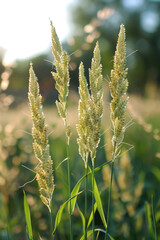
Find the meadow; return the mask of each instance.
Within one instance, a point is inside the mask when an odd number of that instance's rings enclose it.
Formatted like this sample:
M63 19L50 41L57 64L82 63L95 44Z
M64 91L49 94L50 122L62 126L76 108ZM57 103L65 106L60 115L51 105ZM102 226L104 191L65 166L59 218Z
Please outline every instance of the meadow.
M160 165L160 124L159 120L160 114L159 104L160 99L144 98L131 94L125 110L121 107L119 115L113 116L114 104L110 105L111 99L109 91L112 85L105 81L102 85L100 81L97 90L100 96L96 98L92 81L90 83L90 90L88 95L83 74L83 64L80 68L80 85L79 89L81 101L101 104L100 99L102 89L104 90L103 105L103 114L90 106L92 111L86 121L83 115L87 110L84 103L80 105L78 93L72 91L67 93L68 82L64 82L64 92L56 86L61 97L57 106L44 106L42 115L41 100L36 79L31 64L30 71L29 103L25 102L17 108L2 109L0 128L0 151L1 155L0 178L0 239L44 239L66 240L71 239L144 239L151 240L160 238L160 201L159 197ZM60 68L59 63L66 65L66 53L60 51L55 58L57 62L56 69ZM96 70L98 51L97 44L94 51L93 66L90 71ZM124 125L126 131L124 137L121 126L114 122L116 118ZM93 129L94 138L87 138ZM87 126L88 122L92 124L90 116L95 120L94 124ZM102 116L102 127L99 129L99 120ZM83 127L87 129L88 136L83 133ZM90 94L94 96L89 99L83 99ZM48 134L44 122L44 116L48 127ZM52 75L59 80L56 74L62 72L58 71ZM100 74L100 67L95 74ZM112 92L112 100L116 96ZM117 125L118 133L114 132ZM43 161L38 162L42 155ZM61 63L59 57L62 53L61 61L63 59ZM91 71L91 75L94 80L94 75ZM125 92L128 86L124 86ZM39 133L41 138L39 144ZM88 148L84 147L85 142ZM55 46L53 52L55 56ZM48 142L50 147L48 152ZM70 136L70 127L72 132ZM51 169L53 167L53 176Z
M126 169L124 173L119 167L120 163L117 160L115 171L119 176L121 187L118 191L113 185L111 224L114 235L121 239L151 239L149 236L149 227L147 222L146 203L152 204L152 196L154 201L154 208L157 230L159 229L160 219L160 212L159 189L160 174L159 170L160 164L160 146L159 125L160 110L155 106L159 106L159 100L147 99L138 96L130 95L130 103L134 111L127 113L133 120L134 124L128 129L124 140L135 147L123 156L124 162L122 166ZM28 104L27 103L16 109L11 109L5 112L1 116L1 179L0 183L1 187L1 198L0 207L1 211L0 218L0 239L25 239L25 225L23 201L23 189L25 190L31 211L32 226L35 239L38 239L38 232L47 240L47 232L49 231L48 216L46 212L46 208L39 199L38 187L36 181L28 184L22 188L18 188L34 178L35 174L23 166L33 170L37 163L33 154L32 145L31 128L32 124ZM65 147L63 122L59 117L55 106L45 106L44 111L49 128L50 135L49 140L51 148L51 154L54 161L54 170L56 184L54 200L54 215L67 196L66 185L67 178L65 170L67 166L65 162L58 167L60 163L65 157L66 152ZM78 95L73 94L72 99L75 99L75 103L69 107L68 116L73 132L71 138L71 160L72 188L83 174L83 163L78 153L78 148L76 142L77 135L75 125L78 121L77 111ZM102 138L97 155L96 166L103 164L107 159L107 146L106 142L109 126L105 116L109 114L109 107L106 103L106 112L103 118L103 127ZM99 180L98 185L101 190L102 201L104 204L104 210L107 215L107 207L106 205L108 193L110 173L107 167L95 176ZM63 215L64 222L58 226L57 239L68 239L67 226L67 214L65 211ZM79 239L82 230L80 216L76 208L73 214L75 224L74 229L75 235L75 239ZM97 212L96 217L96 222L97 226L101 226L101 221ZM79 199L79 205L83 207L83 195Z

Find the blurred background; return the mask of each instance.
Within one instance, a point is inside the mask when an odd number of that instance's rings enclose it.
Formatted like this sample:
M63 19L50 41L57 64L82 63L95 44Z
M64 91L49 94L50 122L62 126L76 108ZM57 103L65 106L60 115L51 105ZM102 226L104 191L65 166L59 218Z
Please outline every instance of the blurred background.
M40 201L36 181L19 188L25 183L34 179L35 174L26 168L34 170L37 162L33 154L31 131L32 126L27 97L28 91L28 75L29 64L32 60L34 69L39 81L41 93L43 97L44 110L50 133L51 152L55 169L66 156L63 122L59 119L55 105L57 94L51 74L54 70L51 46L50 18L52 20L64 49L70 54L70 78L71 76L68 112L68 120L73 128L71 153L73 186L83 174L83 163L79 156L76 141L77 136L75 128L77 120L78 88L78 69L80 62L84 62L87 79L93 51L96 41L99 41L102 59L104 80L104 108L103 129L101 145L97 155L96 166L98 166L111 158L109 110L109 103L110 99L108 85L120 24L124 23L126 30L127 60L130 100L127 109L126 120L129 127L125 136L124 152L133 145L135 147L122 157L118 162L114 170L118 180L113 184L113 206L110 233L117 239L153 239L152 233L150 236L147 221L146 207L153 202L157 231L160 227L160 191L159 187L160 179L160 97L160 0L71 0L45 1L37 0L31 1L7 0L1 2L0 27L0 214L0 239L25 239L25 223L23 209L23 188L26 191L32 214L32 223L36 240L39 232L44 239L48 239L47 211ZM62 164L55 173L56 187L54 201L55 207L55 214L60 204L66 200L67 196L66 187L65 164ZM107 212L107 203L110 169L107 167L97 176L104 205L105 214ZM64 213L64 223L59 227L56 239L68 239L68 233L64 230L67 225L67 215ZM82 232L79 213L75 210L74 217L76 223L74 229L75 234L74 239L79 239ZM98 213L96 217L97 227L102 225ZM79 204L83 211L83 197L79 197ZM103 239L103 235L99 235L99 239ZM131 121L135 124L130 126Z

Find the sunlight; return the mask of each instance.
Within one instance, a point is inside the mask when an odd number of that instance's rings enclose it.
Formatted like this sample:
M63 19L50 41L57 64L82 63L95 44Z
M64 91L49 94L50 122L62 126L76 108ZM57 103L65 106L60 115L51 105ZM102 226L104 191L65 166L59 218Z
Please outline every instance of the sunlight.
M1 2L0 27L0 31L1 35L0 40L0 47L5 48L5 62L10 63L16 59L20 59L27 58L33 55L37 54L46 50L50 47L51 38L50 31L50 26L49 19L51 19L56 29L61 41L66 37L69 32L69 29L67 19L67 8L69 4L73 0L57 0L59 1L48 0L44 1L40 0L30 0L26 1L16 0L12 1L10 0L6 0Z

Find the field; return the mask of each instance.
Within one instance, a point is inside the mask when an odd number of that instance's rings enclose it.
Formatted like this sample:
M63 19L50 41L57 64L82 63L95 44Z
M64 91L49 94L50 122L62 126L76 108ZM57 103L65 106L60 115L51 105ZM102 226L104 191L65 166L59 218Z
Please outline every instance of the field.
M148 99L144 99L139 96L131 95L130 98L126 115L126 124L133 122L126 130L122 153L125 152L123 156L115 162L114 177L113 181L109 233L116 239L154 239L154 223L156 224L157 234L160 238L160 201L159 197L160 165L160 123L159 119L160 115L160 100ZM37 161L33 153L31 131L32 126L28 103L26 103L16 108L1 113L0 124L0 153L1 157L0 176L0 239L15 239L17 240L26 239L26 228L23 203L23 190L25 190L31 213L32 224L34 239L39 239L39 235L44 239L49 239L49 228L50 230L49 216L47 209L40 200L37 182L34 179L35 175L34 170L37 164ZM61 204L67 200L67 181L66 162L61 163L66 157L66 151L63 121L59 118L55 106L44 106L44 111L49 128L49 137L50 149L53 162L55 189L53 196L53 219L55 219L56 214ZM74 93L70 98L75 100L69 105L68 120L71 124L72 132L70 148L71 168L71 190L84 173L83 162L79 155L76 141L77 135L75 126L78 120L77 108L78 96ZM111 149L110 145L111 137L111 126L109 122L109 105L106 100L104 104L103 125L100 146L98 150L95 164L95 168L110 160L111 154ZM108 165L94 175L95 176L101 196L105 217L107 214L107 205L111 170ZM63 219L57 229L55 239L68 239L69 232L67 208L63 213ZM80 239L82 231L81 217L77 207L75 207L73 215L73 219L74 239ZM88 190L88 211L91 211L91 180L89 177ZM104 228L98 212L95 213L95 224L97 228ZM78 198L78 203L79 207L83 212L84 206L84 194L82 193ZM104 239L103 233L100 233L98 239Z

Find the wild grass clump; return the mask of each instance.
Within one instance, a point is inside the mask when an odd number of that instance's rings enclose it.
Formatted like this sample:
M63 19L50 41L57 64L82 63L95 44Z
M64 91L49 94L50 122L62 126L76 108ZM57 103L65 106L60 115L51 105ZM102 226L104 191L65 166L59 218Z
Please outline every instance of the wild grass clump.
M84 174L72 189L70 179L71 175L70 164L70 142L71 130L67 120L67 105L70 81L69 70L69 59L68 54L64 51L56 33L55 28L51 22L52 44L52 50L54 58L54 64L55 70L51 73L55 82L55 87L58 92L58 99L56 102L58 112L64 123L66 134L66 153L68 185L68 195L64 202L60 207L57 212L53 214L55 208L51 202L54 189L53 164L49 151L48 136L48 128L45 121L45 117L42 110L42 98L39 91L38 81L33 70L32 63L30 67L29 90L28 95L31 109L33 125L32 131L33 141L33 147L35 155L38 160L38 164L36 168L36 178L38 182L41 201L48 207L51 217L51 224L50 239L57 239L56 233L58 227L64 219L62 217L64 209L68 204L69 234L69 239L73 240L74 232L73 216L75 208L80 215L82 222L82 234L77 238L86 240L91 234L93 240L98 239L99 233L103 234L104 239L114 239L110 234L110 216L112 193L112 184L114 169L114 163L117 159L122 157L121 153L124 136L126 129L125 116L128 99L126 96L128 85L126 62L126 53L125 28L121 24L114 59L113 69L111 72L111 79L109 83L109 87L112 99L110 105L111 112L110 116L112 124L112 136L109 134L107 138L112 144L110 154L107 153L110 157L109 161L95 167L97 151L101 138L101 119L103 115L103 81L100 51L98 41L96 44L93 53L93 57L91 63L91 67L89 70L89 84L84 74L85 70L82 61L79 67L79 90L78 117L78 123L76 127L78 135L77 141L79 148L79 153L84 162ZM103 176L108 185L108 197L107 201L108 205L107 214L106 214L96 180L95 173L103 168L111 162L111 168L106 168L108 176ZM30 215L28 205L25 197L25 212L28 234L29 240L33 239L32 234ZM89 213L88 202L90 175L91 181L92 209ZM103 227L99 228L96 224L95 217L96 211L98 211ZM84 209L79 208L79 195L83 194L84 190ZM115 177L113 190L119 190L119 181ZM124 187L124 179L126 174L117 175L121 179ZM85 182L83 191L81 184ZM54 227L52 221L54 215ZM66 161L61 159L62 163ZM90 226L92 222L92 229Z
M94 218L95 210L97 207L105 228L105 238L108 234L108 227L107 227L100 196L94 176L95 167L96 150L100 142L101 120L103 112L103 84L102 69L99 45L97 41L93 54L92 62L89 71L89 88L84 73L84 68L83 63L80 64L79 71L79 93L80 97L78 109L78 114L79 122L77 125L79 152L84 162L85 170L85 214L81 213L81 218L83 215L84 223L84 239L87 240L88 232L88 227L92 221L92 231L93 239L95 239L95 222ZM35 154L40 163L37 167L37 179L40 189L41 199L47 206L51 213L51 207L50 205L54 188L53 179L52 161L49 155L49 150L47 134L47 127L45 124L45 119L42 111L41 98L39 94L39 87L31 64L30 71L29 98L32 114L33 126L32 133L34 141L33 146ZM125 56L126 52L125 47L125 36L123 24L121 25L114 61L114 69L111 73L111 81L109 85L110 87L112 97L111 108L111 118L113 126L113 135L112 142L113 146L112 161L114 161L119 147L122 142L125 130L124 125L124 119L125 107L128 99L123 100L122 98L126 92L128 86L128 82L126 78L127 71L125 68ZM69 143L70 133L66 118L67 108L67 100L69 89L69 84L70 80L69 73L69 60L68 55L63 49L60 43L54 27L51 22L52 42L52 50L54 57L54 63L56 71L51 73L55 81L55 87L59 93L58 98L60 100L55 102L60 116L63 120L66 128L66 140L67 150L69 150ZM69 187L68 192L68 198L70 222L70 239L72 239L72 220L71 216L77 199L77 195L80 187L76 185L71 194L70 181L70 172L69 155L67 151L68 171L68 183ZM87 226L88 205L87 204L87 182L89 171L92 176L92 212ZM55 223L54 233L61 220L61 216L62 212L60 207L61 215L59 211L58 211ZM110 194L108 202L108 221L109 219L109 211L110 205L112 180L110 186ZM92 172L89 166L89 156L92 164ZM72 198L75 198L74 203L73 202ZM72 195L74 191L75 196Z

